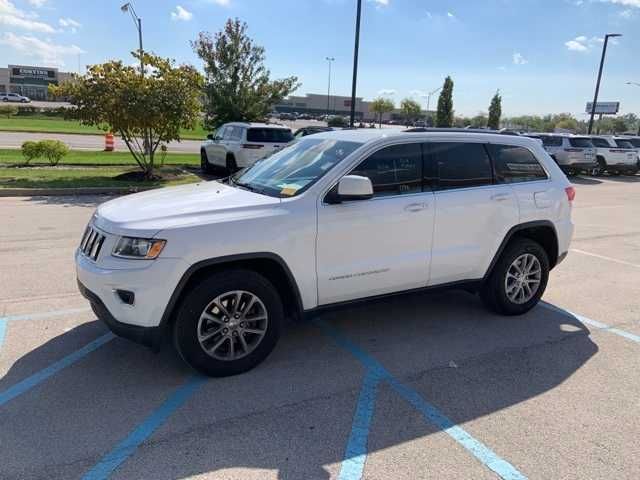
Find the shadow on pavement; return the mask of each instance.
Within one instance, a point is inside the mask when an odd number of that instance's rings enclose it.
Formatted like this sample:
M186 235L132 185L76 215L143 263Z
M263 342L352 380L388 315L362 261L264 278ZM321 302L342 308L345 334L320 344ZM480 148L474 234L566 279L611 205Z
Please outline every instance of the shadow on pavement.
M209 380L115 471L113 478L181 478L216 471L223 477L264 478L267 469L279 478L326 478L336 474L343 457L365 369L359 360L310 323L294 325L264 364L242 376ZM405 296L321 315L323 319L386 367L401 382L421 393L425 399L458 424L485 416L548 392L568 379L598 352L587 328L571 315L540 307L521 317L502 317L486 313L476 296L461 291L441 294ZM69 368L0 408L0 441L6 461L0 463L0 478L29 478L45 475L49 478L67 478L84 474L166 400L192 374L169 348L157 356L146 349L117 338ZM387 389L376 406L370 448L381 450L439 431L423 419L400 430L408 404ZM80 338L96 336L103 332L93 321L53 339L17 360L0 384L2 390L45 366L53 351L61 358L75 348Z
M593 177L575 176L571 176L573 177L569 177L570 182L574 184L585 185L595 185L602 184L603 182Z
M95 207L116 197L112 195L62 195L58 196L54 195L49 196L40 196L26 197L26 200L41 205L57 205L65 207Z

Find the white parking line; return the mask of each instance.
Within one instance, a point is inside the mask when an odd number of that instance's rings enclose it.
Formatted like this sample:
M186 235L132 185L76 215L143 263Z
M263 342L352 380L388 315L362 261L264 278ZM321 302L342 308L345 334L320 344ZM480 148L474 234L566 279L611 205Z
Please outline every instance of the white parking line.
M636 268L640 268L640 265L613 258L577 249L570 249L570 251L584 255L606 260L620 264Z

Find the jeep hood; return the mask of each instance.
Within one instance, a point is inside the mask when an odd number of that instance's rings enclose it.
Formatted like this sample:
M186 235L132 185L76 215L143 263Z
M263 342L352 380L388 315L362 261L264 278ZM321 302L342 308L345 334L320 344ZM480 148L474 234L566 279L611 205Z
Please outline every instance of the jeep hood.
M99 206L94 216L95 225L108 233L133 236L152 237L162 230L182 227L202 223L213 223L254 216L268 215L271 207L280 205L280 199L255 193L213 181L174 187L169 187L125 196L107 202Z

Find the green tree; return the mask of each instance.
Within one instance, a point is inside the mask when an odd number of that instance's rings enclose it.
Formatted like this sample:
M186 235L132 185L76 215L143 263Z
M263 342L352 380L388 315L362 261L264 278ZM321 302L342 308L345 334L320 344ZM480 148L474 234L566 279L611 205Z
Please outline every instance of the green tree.
M0 105L0 115L4 116L8 119L9 119L13 116L15 116L18 112L18 107L14 105L1 104L3 105Z
M393 111L395 107L393 103L390 99L380 97L373 100L370 105L370 110L377 115L380 128L382 122L382 118L384 114Z
M206 95L207 99L205 124L207 128L213 129L228 121L255 121L265 118L273 106L300 86L295 76L271 81L269 70L264 66L265 52L263 47L257 46L247 34L247 24L237 19L228 19L224 29L213 36L207 32L201 32L196 40L191 43L193 49L203 62L206 76Z
M447 76L444 82L444 84L438 100L436 119L436 126L442 128L449 128L453 126L454 118L453 102L452 97L454 84L450 76Z
M412 122L420 116L421 112L421 108L419 104L415 101L409 98L404 98L400 104L400 108L404 116L405 120L405 125L409 126Z
M490 129L497 130L500 128L500 123L502 112L502 104L501 106L502 99L500 94L498 90L492 99L489 108L489 113L487 125Z
M180 140L180 129L193 129L198 122L201 109L200 99L203 83L202 77L193 67L184 65L176 67L172 61L149 54L143 54L143 60L150 73L143 76L138 68L116 61L91 66L86 74L75 78L58 86L49 86L50 93L55 96L67 97L75 107L67 110L66 117L80 120L83 124L98 126L103 129L119 134L147 178L154 178L155 152L161 144ZM134 57L140 60L140 54L133 53Z
M612 124L614 134L615 133L622 133L626 132L629 128L629 126L626 120L623 116L619 116L615 118L614 118Z
M484 113L479 113L479 114L470 119L470 126L473 128L483 128L487 127L488 119L487 115Z

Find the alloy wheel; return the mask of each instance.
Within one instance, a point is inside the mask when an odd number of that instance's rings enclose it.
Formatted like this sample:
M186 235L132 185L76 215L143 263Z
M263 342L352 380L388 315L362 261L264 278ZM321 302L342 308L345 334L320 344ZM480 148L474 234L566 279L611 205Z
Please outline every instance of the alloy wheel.
M529 302L537 293L541 283L542 275L542 270L541 265L537 257L529 253L525 253L517 257L508 268L505 280L505 291L507 296L510 301L516 304L523 304Z

